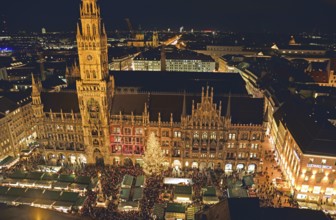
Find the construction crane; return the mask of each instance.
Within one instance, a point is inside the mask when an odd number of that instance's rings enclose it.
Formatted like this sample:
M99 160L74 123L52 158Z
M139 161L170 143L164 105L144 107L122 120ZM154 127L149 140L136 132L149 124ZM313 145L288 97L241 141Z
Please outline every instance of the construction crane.
M128 26L129 31L131 35L131 39L132 38L136 37L134 35L133 27L131 23L129 18L125 18L125 20Z

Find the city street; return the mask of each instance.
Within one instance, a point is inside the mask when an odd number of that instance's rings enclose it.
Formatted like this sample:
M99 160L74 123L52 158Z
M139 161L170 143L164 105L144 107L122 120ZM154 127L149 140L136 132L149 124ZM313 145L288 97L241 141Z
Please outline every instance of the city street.
M277 166L274 153L274 150L268 138L266 138L263 144L262 155L263 160L261 165L262 167L262 172L256 175L254 179L256 191L257 194L261 200L261 206L285 207L293 207L289 202L289 198L290 192L288 187L286 190L280 188L276 188L274 183L276 179L283 180L283 176L281 171L279 167Z

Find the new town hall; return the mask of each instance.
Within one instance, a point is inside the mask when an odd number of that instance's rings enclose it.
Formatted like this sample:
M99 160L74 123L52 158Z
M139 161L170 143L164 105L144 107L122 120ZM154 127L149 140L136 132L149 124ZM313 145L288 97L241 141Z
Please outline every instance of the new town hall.
M100 9L97 5L95 0L83 0L80 10L80 22L77 26L77 41L80 73L80 77L76 82L76 87L69 87L59 92L50 92L44 91L39 80L33 78L32 105L34 117L33 121L37 129L37 140L40 145L40 149L47 159L59 164L68 163L141 164L147 136L152 132L156 134L166 157L166 166L182 167L213 168L220 167L229 172L238 169L244 169L252 171L259 169L263 141L266 130L264 99L250 98L245 89L244 81L236 74L152 72L126 72L108 73L108 55L107 34L100 18Z

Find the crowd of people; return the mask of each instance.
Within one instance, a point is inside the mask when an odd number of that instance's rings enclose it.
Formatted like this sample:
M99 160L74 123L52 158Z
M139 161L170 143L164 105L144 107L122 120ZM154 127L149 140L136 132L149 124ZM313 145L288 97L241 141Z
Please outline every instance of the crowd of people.
M290 207L296 207L296 203L290 198L286 192L283 192L277 189L274 180L277 177L283 178L281 171L277 169L277 161L274 154L274 151L270 150L265 150L265 154L264 159L266 164L261 172L258 176L257 181L256 192L260 200L262 207L285 207L283 206Z
M84 216L88 216L95 219L114 219L118 220L135 219L151 219L154 204L167 202L159 196L169 191L172 195L173 190L173 186L165 186L163 183L163 177L183 177L192 179L193 197L193 204L202 204L202 188L208 186L213 186L217 189L220 199L225 199L228 186L228 182L234 183L241 178L241 174L237 172L227 175L221 168L211 169L207 169L187 168L183 169L175 168L168 168L159 175L145 178L145 186L143 192L143 196L139 203L138 209L130 211L124 211L120 206L120 192L122 180L125 175L130 175L136 177L144 174L140 166L135 166L131 165L127 166L116 166L76 165L67 165L62 167L59 173L64 174L75 174L81 176L89 176L97 180L99 172L101 174L99 178L101 192L96 189L87 189L86 194L87 198L80 213ZM294 206L289 197L285 197L282 193L277 190L272 182L273 173L275 166L276 159L271 151L265 151L265 162L272 164L272 169L267 170L267 165L263 170L255 179L257 183L255 190L261 202L261 206L271 206L273 207ZM38 164L46 164L45 159L40 154L36 153L27 158L23 158L12 170L36 171ZM107 207L101 207L97 206L97 199L99 195L104 200L108 201Z

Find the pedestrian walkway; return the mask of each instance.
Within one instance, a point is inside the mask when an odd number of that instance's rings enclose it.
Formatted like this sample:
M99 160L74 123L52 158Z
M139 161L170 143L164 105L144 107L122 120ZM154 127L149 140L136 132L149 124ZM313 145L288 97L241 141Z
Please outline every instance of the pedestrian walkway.
M263 143L262 156L263 160L262 161L261 167L262 172L255 177L254 180L255 184L256 192L261 202L261 206L272 207L292 207L289 196L284 192L280 189L276 187L275 182L276 179L283 180L283 176L281 171L277 165L274 153L275 153L274 149L271 144L268 138L266 138L264 144Z

